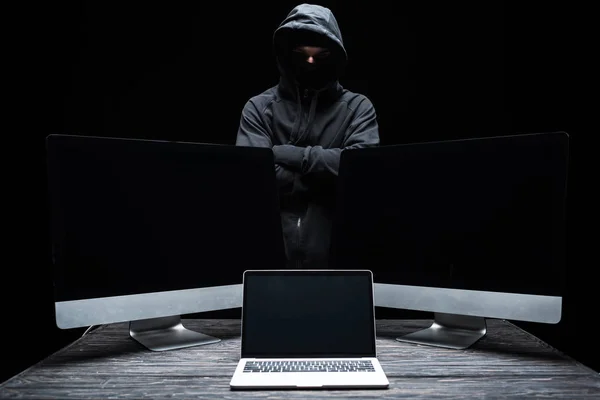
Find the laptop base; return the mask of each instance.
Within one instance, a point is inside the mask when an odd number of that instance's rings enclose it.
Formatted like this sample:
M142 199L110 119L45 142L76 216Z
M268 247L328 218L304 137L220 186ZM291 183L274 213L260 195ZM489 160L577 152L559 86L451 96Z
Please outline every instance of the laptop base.
M361 386L362 385L357 386L339 385L341 386L319 385L291 385L289 386L260 386L242 387L230 386L231 391L254 391L271 390L385 390L389 388L389 385L383 385L371 386L367 385Z
M454 349L465 349L471 346L486 335L486 323L485 318L451 314L439 313L435 313L433 322L430 327L405 335L396 339L397 341L445 348Z
M247 363L255 361L279 361L267 359L240 359L230 383L230 390L273 390L308 389L312 390L321 389L385 389L389 387L389 382L377 358L360 358L359 361L369 361L373 367L374 371L368 372L357 371L346 372L244 372ZM317 361L338 361L344 359L320 359ZM300 359L289 359L293 361Z
M150 319L131 321L129 327L131 337L148 349L154 351L164 351L209 344L218 343L220 339L187 329L182 325L180 316L172 316L170 317L154 318Z

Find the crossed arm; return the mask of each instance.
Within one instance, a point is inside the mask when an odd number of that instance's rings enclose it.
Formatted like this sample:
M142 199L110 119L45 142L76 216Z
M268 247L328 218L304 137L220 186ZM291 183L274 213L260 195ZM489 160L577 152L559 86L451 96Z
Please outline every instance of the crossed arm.
M246 104L243 110L236 141L236 145L241 146L264 147L272 147L275 159L275 167L277 179L280 189L284 190L293 188L295 182L307 175L317 175L322 174L338 176L340 156L343 150L373 146L379 144L379 135L375 109L369 100L365 98L360 105L346 135L342 148L325 149L321 146L311 146L301 147L290 144L278 145L273 145L271 137L259 111L251 101Z

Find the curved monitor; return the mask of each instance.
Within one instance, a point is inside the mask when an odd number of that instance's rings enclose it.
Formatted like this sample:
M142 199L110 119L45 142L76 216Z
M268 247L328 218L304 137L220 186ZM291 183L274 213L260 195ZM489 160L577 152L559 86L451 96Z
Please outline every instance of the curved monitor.
M375 148L349 150L342 152L338 182L338 201L332 237L331 257L336 268L367 268L373 270L377 306L433 312L436 320L430 329L406 336L403 340L456 348L468 347L485 334L485 317L557 324L561 317L565 259L565 214L569 135L563 132L552 132L386 146Z
M51 213L56 322L61 329L127 321L131 321L131 336L155 351L214 341L214 337L202 339L182 327L179 316L184 314L241 307L243 273L252 264L267 269L283 267L285 261L272 149L208 144L50 134L47 138L48 172Z

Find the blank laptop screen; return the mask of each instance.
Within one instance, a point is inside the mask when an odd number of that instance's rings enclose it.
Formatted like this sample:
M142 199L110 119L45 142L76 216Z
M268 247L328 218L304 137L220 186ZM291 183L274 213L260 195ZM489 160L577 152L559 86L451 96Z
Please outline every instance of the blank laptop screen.
M312 271L246 271L244 278L244 288L242 340L242 358L269 357L277 358L288 357L376 357L372 273L368 271Z

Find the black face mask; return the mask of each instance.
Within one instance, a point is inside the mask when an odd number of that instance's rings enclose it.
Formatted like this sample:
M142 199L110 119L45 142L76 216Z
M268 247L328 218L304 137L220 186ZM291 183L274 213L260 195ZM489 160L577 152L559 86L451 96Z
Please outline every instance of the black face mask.
M310 64L307 60L307 56L301 53L291 52L289 59L291 70L298 84L304 87L319 90L335 78L335 67L331 61L331 55L323 59L316 57L315 62Z

